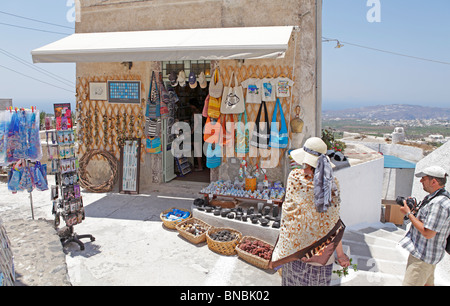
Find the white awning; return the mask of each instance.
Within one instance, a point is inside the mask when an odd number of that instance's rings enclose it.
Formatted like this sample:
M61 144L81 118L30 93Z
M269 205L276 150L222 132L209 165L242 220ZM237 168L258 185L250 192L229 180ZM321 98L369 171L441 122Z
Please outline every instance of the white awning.
M77 62L113 62L138 61L200 60L246 59L253 58L282 58L287 49L293 26L274 26L272 27L250 27L168 30L117 32L91 33L77 33L40 48L36 49L31 52L34 63Z

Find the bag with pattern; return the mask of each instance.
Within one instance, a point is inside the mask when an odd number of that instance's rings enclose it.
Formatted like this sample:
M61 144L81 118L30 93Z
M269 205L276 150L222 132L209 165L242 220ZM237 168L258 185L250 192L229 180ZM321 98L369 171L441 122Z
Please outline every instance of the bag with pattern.
M157 86L155 75L155 73L153 70L152 74L150 86L149 95L147 102L146 113L146 117L150 118L151 119L156 119L160 117L161 116L160 109L160 97L159 92Z
M280 102L278 98L277 98L275 107L273 113L271 125L270 142L270 147L275 148L287 148L289 140L288 132L282 107ZM277 113L278 107L280 109L280 113L281 127L278 131L277 124Z
M268 149L269 145L270 132L269 125L267 109L265 101L262 101L257 115L250 145L263 149ZM264 117L265 121L261 123L261 114L263 107L265 112Z
M245 109L243 114L239 114L236 129L236 140L235 138L236 148L235 147L236 153L238 153L245 154L249 152L249 131L247 128L247 113ZM244 124L242 121L242 117L244 114Z
M221 104L220 112L223 114L239 114L244 112L245 108L245 104L243 90L242 86L238 85L237 79L233 70L228 86L224 87ZM234 76L234 87L231 86L232 81Z

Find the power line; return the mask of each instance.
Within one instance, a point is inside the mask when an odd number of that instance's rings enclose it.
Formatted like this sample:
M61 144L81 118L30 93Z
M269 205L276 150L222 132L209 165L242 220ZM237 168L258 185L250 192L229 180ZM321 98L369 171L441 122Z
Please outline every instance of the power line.
M0 25L4 25L12 27L20 28L25 29L36 31L51 33L55 34L66 35L71 35L70 33L66 33L50 31L46 30L33 28L21 26L5 23L0 22Z
M1 48L0 49L0 53L1 53L20 63L27 66L32 69L48 76L49 77L58 81L65 85L70 86L75 86L75 84L71 81L57 75L51 72L39 67L32 64L28 62Z
M337 41L344 44L353 46L357 47L385 53L393 55L405 57L423 61L426 61L441 64L450 65L450 62L446 62L437 60L430 59L414 56L400 53L381 49L377 48L370 47L357 44L344 41L340 40L323 37L321 38L327 41L325 42L332 41Z
M2 65L0 65L0 67L18 74L34 80L51 86L67 91L72 93L76 93L74 91L66 89L50 83L43 81L33 77L27 75L12 69L4 66Z
M21 16L14 14L2 11L0 11L1 14L3 14L11 16L18 18L19 18L32 21L41 23L50 25L64 28L73 29L73 27L70 27L62 25L51 23L48 22L35 19L22 16Z

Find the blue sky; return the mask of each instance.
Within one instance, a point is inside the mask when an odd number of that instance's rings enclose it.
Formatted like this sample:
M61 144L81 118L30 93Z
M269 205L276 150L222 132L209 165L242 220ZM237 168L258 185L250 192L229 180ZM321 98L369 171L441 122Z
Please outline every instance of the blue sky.
M330 109L383 104L409 104L450 107L449 65L418 60L357 47L344 43L344 48L336 49L336 42L324 42L323 47L323 109ZM380 22L369 23L366 16L371 7L367 6L367 0L323 0L323 36L341 41L412 56L450 63L450 0L379 0L380 8ZM0 98L13 98L14 105L28 107L35 105L45 111L51 111L53 103L69 102L75 103L74 86L56 81L5 55L5 51L31 63L30 51L67 36L63 34L39 32L0 24L0 65L64 89L53 87L0 67ZM74 22L70 19L73 0L18 0L14 1L0 1L0 11L69 27L65 28L35 22L0 13L0 22L15 25L69 34L73 33ZM35 67L42 68L75 84L75 64L36 64Z

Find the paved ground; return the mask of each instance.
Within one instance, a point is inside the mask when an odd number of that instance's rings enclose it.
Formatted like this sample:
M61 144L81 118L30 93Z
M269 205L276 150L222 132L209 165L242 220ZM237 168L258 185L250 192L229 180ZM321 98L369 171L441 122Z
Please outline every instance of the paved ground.
M194 285L277 286L281 285L281 278L277 273L261 270L250 265L235 256L230 257L219 255L209 250L206 244L194 245L184 239L174 230L167 230L159 219L160 212L171 207L190 208L193 199L200 188L183 186L183 183L176 182L140 195L122 195L117 193L97 194L82 192L87 218L83 223L74 227L78 234L93 234L97 240L93 242L86 238L86 250L81 252L75 243L63 249L56 234L50 223L39 219L52 220L51 210L50 193L33 191L35 221L31 220L30 202L27 193L12 194L7 191L6 183L0 182L0 214L6 226L15 257L17 285L72 285L76 286L119 285ZM346 230L344 244L359 267L359 272L351 271L349 276L343 279L333 278L332 285L401 285L407 254L396 245L405 232L391 224L380 224ZM450 285L449 255L438 265L436 281L436 285Z

